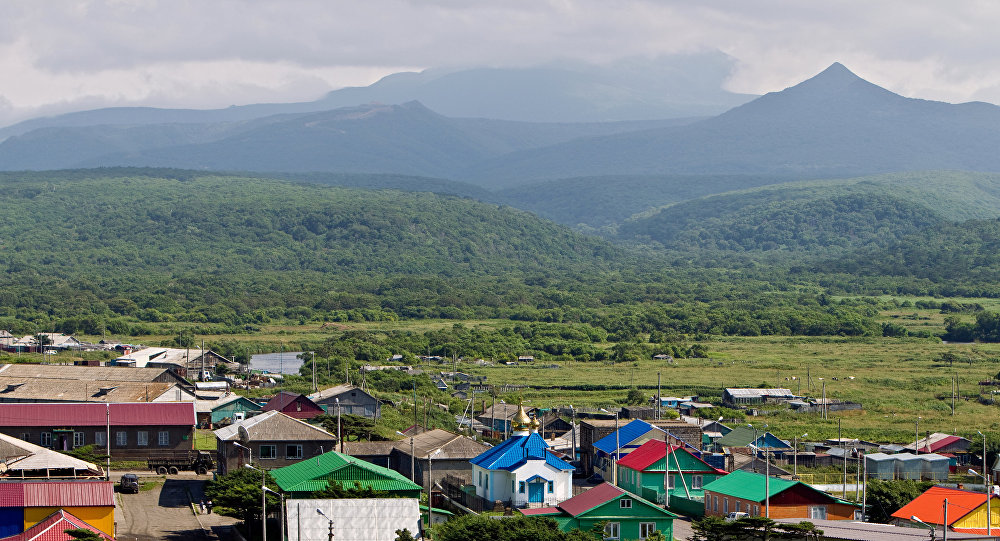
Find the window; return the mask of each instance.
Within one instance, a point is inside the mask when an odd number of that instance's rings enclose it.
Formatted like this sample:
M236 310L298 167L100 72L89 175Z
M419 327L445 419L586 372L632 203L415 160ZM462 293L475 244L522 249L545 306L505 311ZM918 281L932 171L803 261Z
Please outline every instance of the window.
M73 444L74 448L79 447L86 445L85 440L85 432L73 432Z
M640 522L639 525L639 539L645 539L650 536L657 531L656 524L655 522Z
M489 475L488 473L485 477L485 483L484 488L487 489L489 488Z
M259 450L259 455L258 455L260 459L277 459L277 454L276 445L260 445Z
M854 515L853 517L855 521L859 521L863 520L863 515L861 511L862 510L856 510L854 511Z
M691 488L694 490L702 489L703 485L703 475L694 475L692 478L692 484Z
M810 519L814 519L825 520L827 517L827 510L826 506L810 506L809 510L810 514Z
M137 446L148 446L149 440L149 435L148 431L137 431Z
M52 439L52 434L48 432L41 432L39 441L41 446L46 447L50 447Z
M515 482L513 479L511 482L511 493L513 494L515 491L516 490L515 486Z
M526 493L525 492L525 483L524 481L520 481L518 485L518 492L522 494Z
M610 522L606 524L604 531L604 539L620 539L620 523L616 522Z
M632 500L630 499L624 498L620 500L620 508L623 509L631 509L632 507Z
M30 434L28 433L21 433L20 435L20 439L24 441L29 441L30 437Z
M675 488L675 482L674 475L667 475L666 478L666 486L667 490Z
M116 431L116 446L127 446L127 432L123 431Z
M728 515L729 511L729 502L728 498L723 498L723 513L724 515Z
M478 474L478 484L482 487L483 479L482 471L479 471Z
M107 445L107 436L105 432L101 431L99 432L95 432L94 438L94 442L96 446L102 447Z
M169 431L158 431L158 446L169 446Z
M303 456L303 450L302 445L298 444L291 444L286 446L286 459L301 459Z
M719 509L719 505L718 496L714 496L713 499L713 511L717 513Z
M554 481L548 481L547 490L548 493L550 494L554 493Z
M756 516L760 516L760 509L758 505L754 505L754 513L752 513Z
M740 512L742 511L741 506L742 508L742 502L737 500L735 503L735 510L736 512Z

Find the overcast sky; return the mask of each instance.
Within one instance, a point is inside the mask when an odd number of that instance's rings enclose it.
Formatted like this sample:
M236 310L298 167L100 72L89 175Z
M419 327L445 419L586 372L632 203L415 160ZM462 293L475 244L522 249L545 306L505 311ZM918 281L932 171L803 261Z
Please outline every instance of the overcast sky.
M978 100L1000 103L1000 3L987 0L944 2L936 0L844 0L832 3L795 0L614 0L276 0L264 1L242 0L3 0L0 11L0 125L35 115L116 105L206 108L260 102L309 101L339 87L365 85L395 71L461 66L529 66L556 59L608 62L622 58L719 49L735 59L735 69L727 85L728 90L758 94L795 85L837 60L870 81L907 96L955 102Z

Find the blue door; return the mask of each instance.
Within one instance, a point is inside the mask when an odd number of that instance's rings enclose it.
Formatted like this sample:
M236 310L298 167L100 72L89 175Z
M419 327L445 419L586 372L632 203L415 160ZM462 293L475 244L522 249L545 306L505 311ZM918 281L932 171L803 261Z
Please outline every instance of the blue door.
M540 503L544 502L544 492L545 482L531 482L533 483L528 483L529 495L528 501L534 503Z

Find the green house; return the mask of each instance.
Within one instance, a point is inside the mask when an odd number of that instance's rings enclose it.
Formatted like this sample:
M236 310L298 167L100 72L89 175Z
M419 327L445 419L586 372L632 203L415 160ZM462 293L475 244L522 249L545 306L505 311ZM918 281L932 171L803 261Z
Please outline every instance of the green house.
M667 503L676 510L685 511L684 507L674 506L681 499L699 501L703 499L703 486L726 474L726 472L715 468L706 463L681 446L671 445L659 440L649 440L618 462L618 486L656 503ZM664 497L667 492L670 496L670 502Z
M270 472L279 487L292 498L308 497L312 492L327 489L332 481L338 483L345 488L352 488L357 485L400 497L419 498L422 488L397 472L335 451L331 451Z
M201 400L196 404L199 426L218 426L225 421L232 422L238 421L251 416L261 411L262 406L246 397L233 394L227 397L216 400Z
M558 523L561 530L568 531L578 528L588 532L596 523L605 522L604 540L628 541L644 539L659 530L668 540L673 538L673 520L678 516L646 500L609 483L603 483L555 506L532 509L519 509L521 513L527 516L542 516L552 518Z

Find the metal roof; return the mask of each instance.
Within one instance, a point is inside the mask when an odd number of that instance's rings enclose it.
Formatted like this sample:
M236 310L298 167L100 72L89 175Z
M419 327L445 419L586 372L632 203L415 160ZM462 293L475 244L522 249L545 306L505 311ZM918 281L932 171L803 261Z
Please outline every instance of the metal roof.
M0 402L146 402L174 398L174 393L191 396L189 392L173 382L141 382L101 380L97 381L87 380L65 379L59 380L43 378L39 379L27 377L0 377Z
M292 417L301 418L310 418L327 412L304 395L287 391L281 391L270 400L262 409L264 411L280 411ZM292 408L292 404L301 404L296 408Z
M533 432L526 435L519 435L513 436L499 445L484 452L470 461L473 464L489 470L504 470L511 471L518 468L529 460L544 460L549 466L561 470L574 470L573 466L560 459L548 451L548 445L538 433Z
M944 523L944 513L943 500L948 498L948 524L950 525L986 502L986 493L976 492L933 486L890 516L909 521L911 516L917 516L927 524L940 525ZM999 498L994 495L994 501Z
M165 368L140 368L105 366L84 366L17 363L19 364L8 364L0 366L0 378L12 377L20 378L73 380L130 382L153 382L162 377L169 370ZM169 376L173 379L180 381L179 376Z
M794 396L789 389L777 388L728 388L724 390L734 397L740 397L753 398L767 396Z
M50 481L42 482L22 483L24 492L24 507L77 507L114 506L113 482L107 481Z
M772 497L797 485L801 485L828 501L841 501L833 496L818 490L804 483L772 477L766 481L766 475L738 470L719 478L703 486L704 491L709 491L755 502L763 502L768 496Z
M0 483L0 507L24 507L24 491L22 483L12 482Z
M424 457L440 448L442 452L435 456L435 460L447 459L460 460L468 460L478 456L491 447L466 436L456 434L440 429L433 429L413 436L414 455L418 458ZM410 454L410 438L405 438L395 442L394 447L405 454Z
M398 472L334 451L329 452L270 472L281 489L287 492L309 492L325 489L331 480L338 482L343 486L350 488L357 482L363 487L368 487L380 491L421 491L421 486L414 483Z
M192 426L196 425L195 408L193 402L162 402L152 403L0 403L0 426L7 427L91 426L169 426Z
M619 467L626 467L636 471L644 471L652 465L667 456L668 452L678 452L686 454L690 459L702 465L702 469L686 469L682 471L717 473L719 471L694 455L681 446L673 445L667 445L665 441L659 440L649 440L618 461ZM668 464L667 470L673 467L673 471L677 471L677 465L673 461Z
M622 489L610 483L605 482L562 502L555 507L542 508L529 510L520 510L525 515L550 515L559 512L567 514L574 517L578 517L598 507L623 497L631 498L635 502L646 506L663 514L664 518L674 518L678 516L636 495Z
M658 430L665 433L662 429L656 427L645 421L640 419L636 419L623 426L619 427L616 440L616 432L612 431L612 433L600 439L593 444L596 448L609 454L614 453L617 447L624 447L636 439L652 430Z
M102 539L113 541L113 538L83 520L64 510L59 509L41 521L35 524L21 533L4 539L3 541L72 541L72 537L64 532L69 529L84 529L92 531Z

